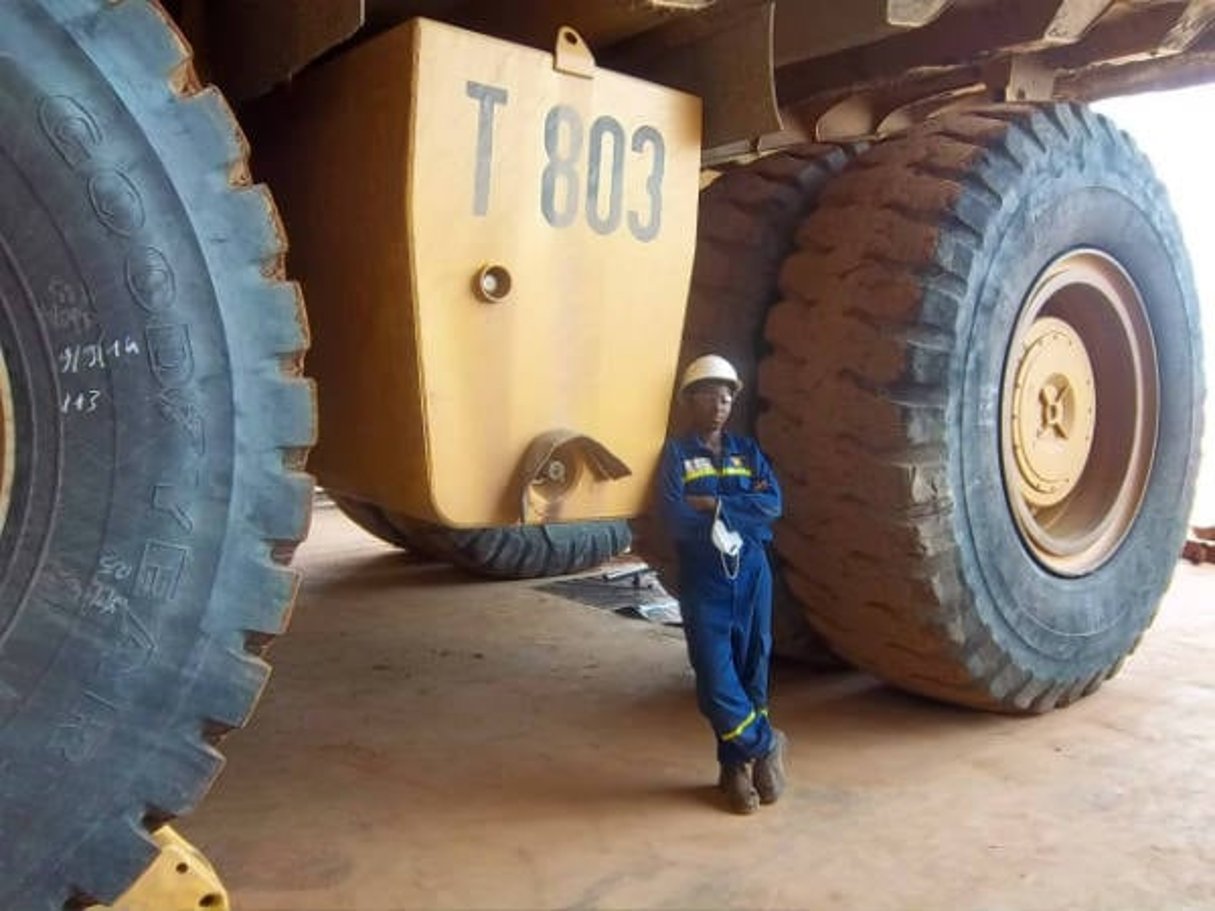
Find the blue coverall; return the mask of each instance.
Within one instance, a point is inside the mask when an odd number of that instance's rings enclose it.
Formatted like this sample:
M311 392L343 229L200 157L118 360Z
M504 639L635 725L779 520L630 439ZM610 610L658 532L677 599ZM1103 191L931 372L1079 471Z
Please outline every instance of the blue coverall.
M767 704L771 642L772 580L767 551L773 521L781 514L782 500L779 486L769 464L753 439L722 433L720 459L694 435L667 441L661 462L659 496L661 511L679 556L679 600L690 660L695 673L699 708L709 721L717 738L719 763L741 764L767 754L774 745ZM744 539L734 579L734 560L725 556L713 545L710 534L714 513L693 510L684 499L688 494L718 497L722 521Z

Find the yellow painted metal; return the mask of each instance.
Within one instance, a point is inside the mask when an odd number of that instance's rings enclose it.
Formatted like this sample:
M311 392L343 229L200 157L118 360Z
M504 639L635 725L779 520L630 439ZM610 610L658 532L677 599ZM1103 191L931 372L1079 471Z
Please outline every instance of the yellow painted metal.
M1016 326L1004 373L1001 442L1005 487L1021 537L1043 566L1063 576L1080 576L1095 570L1113 554L1130 529L1142 502L1155 453L1159 408L1159 372L1154 341L1141 296L1127 272L1106 253L1081 248L1061 256L1048 267L1027 296Z
M1067 497L1075 487L1085 467L1092 443L1096 417L1096 401L1092 369L1083 341L1068 323L1053 317L1040 317L1031 325L1017 354L1010 420L1020 495L1036 507L1053 506Z
M460 527L519 521L531 479L550 493L542 517L565 520L625 516L639 511L664 437L693 254L699 170L700 103L691 96L595 68L574 32L562 73L552 55L425 20L414 20L339 58L293 88L294 112L266 132L261 157L289 226L293 271L303 279L315 340L308 367L318 379L322 435L310 463L322 484L404 514ZM572 482L553 485L548 465L536 477L524 462L538 439L569 440L562 454L583 461ZM620 462L633 473L615 480Z
M223 911L229 911L231 906L228 894L213 867L202 853L169 826L164 826L152 836L160 849L160 853L152 864L114 905L94 906L88 911Z

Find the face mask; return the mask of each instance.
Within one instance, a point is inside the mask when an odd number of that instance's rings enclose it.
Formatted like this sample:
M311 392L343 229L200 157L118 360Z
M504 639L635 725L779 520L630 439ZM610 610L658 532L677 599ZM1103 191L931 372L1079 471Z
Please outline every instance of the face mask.
M741 552L743 541L741 535L735 531L729 530L718 514L714 519L711 529L711 540L715 547L725 555L731 557L736 557Z
M726 525L721 515L721 505L719 500L711 528L711 540L715 547L719 550L723 571L730 580L737 578L739 572L741 560L740 555L743 544L742 536L737 532L730 530Z

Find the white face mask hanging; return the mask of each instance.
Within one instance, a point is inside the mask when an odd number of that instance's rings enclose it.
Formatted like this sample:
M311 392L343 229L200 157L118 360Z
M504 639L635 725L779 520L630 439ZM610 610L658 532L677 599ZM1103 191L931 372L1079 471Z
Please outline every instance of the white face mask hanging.
M711 541L720 553L723 570L730 580L736 579L740 568L743 539L739 533L728 528L722 516L720 499L717 504L711 529Z

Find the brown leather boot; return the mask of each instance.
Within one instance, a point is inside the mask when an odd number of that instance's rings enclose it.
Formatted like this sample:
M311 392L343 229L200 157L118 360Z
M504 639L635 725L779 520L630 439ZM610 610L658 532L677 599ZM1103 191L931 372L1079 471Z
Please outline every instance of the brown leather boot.
M753 783L753 774L750 762L742 764L722 764L718 783L719 787L725 794L731 811L738 814L747 815L756 811L760 803L760 796Z
M768 754L756 760L754 764L754 787L762 804L771 804L776 802L782 794L786 784L786 775L784 765L784 754L787 743L787 737L782 731L773 729L773 746Z

